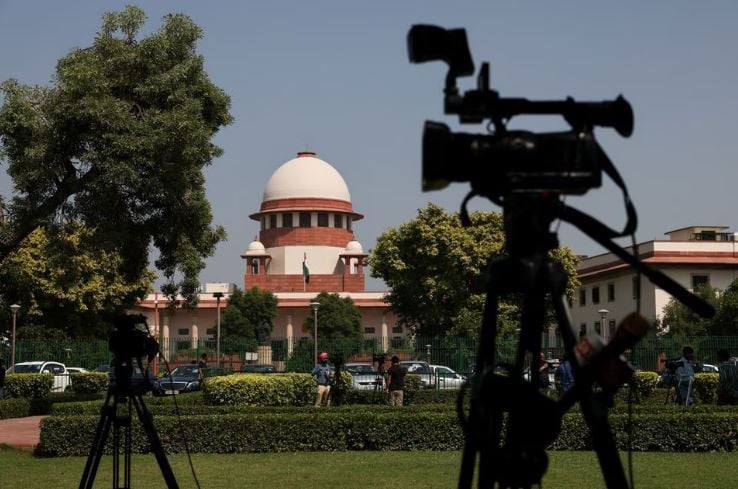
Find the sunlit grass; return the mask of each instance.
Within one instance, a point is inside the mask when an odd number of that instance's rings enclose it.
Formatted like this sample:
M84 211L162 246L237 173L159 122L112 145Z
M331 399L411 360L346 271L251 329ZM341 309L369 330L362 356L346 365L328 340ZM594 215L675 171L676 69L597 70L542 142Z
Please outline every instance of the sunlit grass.
M226 455L194 454L192 458L202 488L254 487L261 489L300 489L338 487L375 489L379 487L448 488L456 487L460 460L460 452L301 452L273 454L230 454ZM665 454L661 453L634 453L635 486L652 489L677 487L732 488L738 486L738 453ZM0 488L77 487L85 464L85 457L61 458L35 458L28 453L0 448ZM593 452L550 452L551 463L542 485L546 488L605 488L604 483ZM163 480L153 455L133 456L132 488L165 488ZM185 455L169 456L180 488L196 488ZM105 457L96 477L96 487L110 487L112 471L111 457Z

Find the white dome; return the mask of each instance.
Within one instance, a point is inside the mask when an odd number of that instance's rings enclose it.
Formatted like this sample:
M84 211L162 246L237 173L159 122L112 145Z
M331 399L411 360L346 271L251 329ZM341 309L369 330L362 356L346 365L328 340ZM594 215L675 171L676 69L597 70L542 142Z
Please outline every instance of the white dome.
M246 255L266 254L266 251L264 246L260 241L256 240L251 242L248 246L246 251Z
M357 241L350 241L347 245L345 251L347 253L363 254L363 249L361 244Z
M318 158L311 152L299 153L297 157L283 164L275 171L267 182L263 196L264 202L273 200L295 198L327 198L350 202L350 196L347 185L338 171L329 164Z

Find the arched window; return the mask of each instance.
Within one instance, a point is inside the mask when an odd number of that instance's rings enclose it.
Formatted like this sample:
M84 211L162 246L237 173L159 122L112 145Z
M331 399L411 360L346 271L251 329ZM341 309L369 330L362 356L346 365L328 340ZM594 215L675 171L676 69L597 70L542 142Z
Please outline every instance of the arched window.
M255 258L253 258L251 262L252 271L252 275L258 275L259 273L259 260Z

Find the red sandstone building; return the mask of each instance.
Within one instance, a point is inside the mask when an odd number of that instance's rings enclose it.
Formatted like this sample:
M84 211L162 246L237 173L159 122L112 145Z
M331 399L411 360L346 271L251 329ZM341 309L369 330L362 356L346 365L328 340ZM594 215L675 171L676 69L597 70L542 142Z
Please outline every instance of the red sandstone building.
M365 337L377 339L386 351L390 337L402 336L402 331L396 324L396 317L390 312L384 299L385 293L365 291L365 259L367 255L353 233L353 225L364 217L354 210L347 185L337 170L311 152L301 152L296 157L280 166L268 180L259 211L251 214L251 218L259 223L259 234L240 257L245 261L244 290L256 287L273 292L278 297L278 312L272 338L286 338L291 346L292 340L310 336L303 326L304 319L314 313L309 303L322 291L350 297L361 312ZM206 284L195 310L178 309L170 313L161 294L151 294L136 308L147 315L162 339L177 337L203 338L212 336L217 319L218 301L212 293L224 292L220 308L226 306L229 289L227 284ZM309 281L305 281L304 264L309 272Z

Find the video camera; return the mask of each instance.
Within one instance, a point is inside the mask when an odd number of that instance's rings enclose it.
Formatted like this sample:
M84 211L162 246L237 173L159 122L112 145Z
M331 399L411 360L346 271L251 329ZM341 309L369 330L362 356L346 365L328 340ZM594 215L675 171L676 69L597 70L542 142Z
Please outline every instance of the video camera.
M613 127L622 137L629 137L633 131L633 114L630 104L621 95L612 101L594 102L577 102L570 97L562 101L532 101L522 98L503 98L489 87L489 63L483 63L477 78L477 89L460 93L456 84L457 77L473 75L475 69L464 29L446 29L430 25L414 25L408 33L408 48L410 61L416 63L439 60L447 63L449 67L444 90L444 113L458 115L461 123L481 124L488 119L495 130L492 135L454 133L443 123L426 121L423 138L422 187L424 191L442 189L452 182L469 182L477 194L491 198L507 195L512 192L551 192L563 194L582 194L601 185L602 169L612 164L593 136L594 126ZM529 131L508 131L505 126L512 117L525 114L550 114L562 116L571 127L569 132L534 133Z
M159 345L155 338L150 334L146 317L142 315L127 314L117 316L113 322L113 328L109 337L109 349L113 355L113 373L110 386L121 393L134 392L145 392L153 389L152 383L148 376L148 368L144 369L142 360L145 356L149 363L155 358L159 350ZM136 365L144 377L132 380L135 365Z

